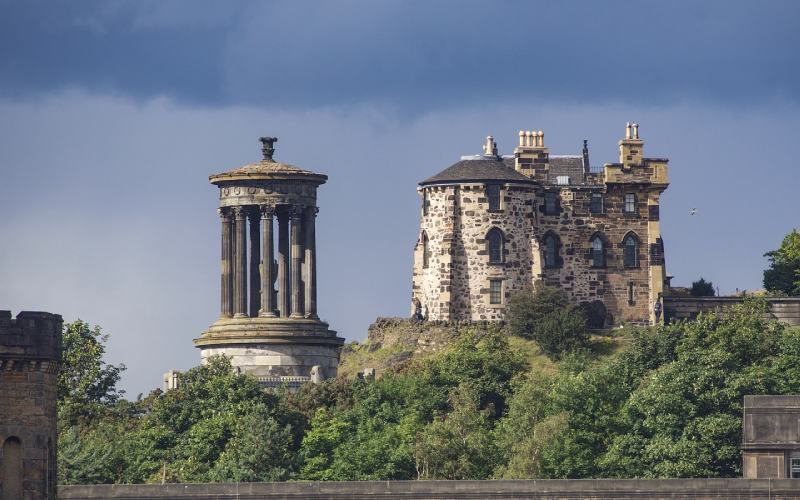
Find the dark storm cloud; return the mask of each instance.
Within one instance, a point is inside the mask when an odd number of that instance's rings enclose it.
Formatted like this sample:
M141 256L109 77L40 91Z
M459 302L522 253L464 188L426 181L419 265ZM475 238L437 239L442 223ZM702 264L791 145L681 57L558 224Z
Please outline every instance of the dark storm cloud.
M652 1L558 2L370 2L239 2L204 4L188 1L154 2L3 2L0 24L0 94L13 97L34 96L69 87L146 99L162 94L183 102L204 105L271 105L288 109L371 103L416 110L513 99L577 102L618 101L656 104L698 99L736 106L778 99L800 101L797 81L800 74L800 3L787 1L753 2L656 2Z

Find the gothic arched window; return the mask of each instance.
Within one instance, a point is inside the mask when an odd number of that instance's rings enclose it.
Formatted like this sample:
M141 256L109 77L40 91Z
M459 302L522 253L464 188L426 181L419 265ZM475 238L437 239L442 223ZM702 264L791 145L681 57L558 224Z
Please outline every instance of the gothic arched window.
M494 228L487 233L486 241L487 239L487 249L490 263L502 263L504 255L504 239L500 229Z
M426 232L423 231L421 236L422 254L422 262L423 268L428 268L429 264L429 243L428 238Z
M605 246L603 240L600 235L595 235L591 240L591 251L592 267L596 267L601 268L606 266Z
M560 266L560 240L554 233L549 233L545 236L544 243L544 254L545 268L555 268Z
M638 266L638 238L630 232L625 238L623 242L624 266L627 268L634 268Z

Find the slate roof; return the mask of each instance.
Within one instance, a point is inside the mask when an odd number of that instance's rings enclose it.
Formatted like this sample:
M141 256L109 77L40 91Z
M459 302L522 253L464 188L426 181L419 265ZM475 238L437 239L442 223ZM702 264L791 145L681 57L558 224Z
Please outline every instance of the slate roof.
M584 175L583 156L563 156L549 155L549 172L547 182L555 184L557 176L568 176L570 179L570 184L581 184L584 180Z
M447 184L465 182L475 182L496 181L513 182L533 184L533 180L528 177L517 172L513 167L514 162L513 158L500 158L493 156L481 156L474 159L463 159L435 175L419 183L421 186L433 184Z

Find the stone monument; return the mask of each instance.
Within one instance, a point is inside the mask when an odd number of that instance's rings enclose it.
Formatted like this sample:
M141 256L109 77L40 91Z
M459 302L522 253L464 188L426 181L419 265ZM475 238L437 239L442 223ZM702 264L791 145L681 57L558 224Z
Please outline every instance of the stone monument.
M221 227L221 310L219 319L194 342L204 359L220 353L229 356L235 369L254 375L266 386L287 385L291 387L307 382L336 376L340 349L344 341L317 315L317 297L315 221L318 210L316 202L317 188L326 182L327 176L275 161L273 157L275 137L262 137L263 159L259 162L210 176L209 181L219 188Z
M62 317L56 314L26 311L21 312L13 319L10 311L0 311L0 500L41 499L54 499L56 492L57 406L57 378L61 347Z

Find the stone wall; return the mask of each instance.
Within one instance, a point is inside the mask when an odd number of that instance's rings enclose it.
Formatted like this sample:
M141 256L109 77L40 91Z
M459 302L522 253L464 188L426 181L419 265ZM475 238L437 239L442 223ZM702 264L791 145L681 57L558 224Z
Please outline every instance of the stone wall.
M423 188L423 199L427 199L427 211L423 209L420 234L415 250L412 296L421 301L424 315L428 320L463 321L499 320L503 318L504 304L511 293L532 284L532 252L531 247L533 190L529 187L507 183L502 185L500 211L489 211L484 184L467 183L457 186L436 186ZM490 263L486 237L493 228L501 231L504 241L502 263ZM503 304L490 304L489 279L503 279ZM425 241L427 237L428 266L424 266Z
M49 313L22 311L13 320L10 311L0 311L0 500L54 499L56 480L56 445L57 433L56 416L58 363L60 358L62 322L61 316Z
M701 312L708 312L726 309L742 302L744 297L685 297L665 296L664 304L665 321L669 322L684 319L694 319ZM764 300L769 301L771 313L780 321L792 326L800 326L800 297L769 297Z
M445 184L424 185L419 190L423 200L419 237L415 247L412 298L420 301L424 318L431 320L460 321L503 320L506 301L514 291L542 283L561 288L577 303L603 302L608 313L608 324L651 324L655 321L653 307L662 294L665 277L664 252L660 231L659 211L660 195L668 186L666 159L644 158L643 143L638 137L620 140L620 163L605 164L602 172L591 172L578 164L574 179L549 164L557 159L561 166L579 157L551 157L540 133L536 147L519 146L514 155L503 160L509 167L535 180L536 184L502 182L500 210L490 211L484 183L449 181ZM497 265L489 262L486 237L492 227L501 230L505 239L504 262ZM545 240L551 233L560 241L556 266L545 267ZM638 240L636 266L624 266L624 239L631 234ZM605 266L593 267L591 240L597 234L604 242ZM491 279L503 279L502 304L489 304L489 283ZM544 211L545 193L555 193L558 198L557 214ZM592 193L603 194L602 213L589 212ZM636 195L635 213L624 212L626 194Z
M543 268L542 272L544 283L561 288L577 303L591 302L595 300L602 300L609 314L609 324L625 323L646 324L650 322L650 312L654 299L651 289L651 260L647 242L650 240L648 199L652 196L645 188L614 184L606 186L602 184L587 187L555 188L560 196L559 214L553 215L545 214L542 206L537 207L539 241L543 242L546 235L551 232L560 239L559 264L556 268ZM625 268L623 257L623 241L628 234L632 234L638 239L637 266L633 268ZM606 266L602 268L592 267L591 239L598 234L604 242ZM601 193L603 197L603 214L590 214L589 206L592 193ZM624 213L624 195L633 192L637 200L637 211L634 215Z
M340 346L334 345L317 345L301 343L265 343L259 344L232 344L219 347L207 348L202 351L202 361L213 355L224 355L229 357L234 368L259 378L270 377L309 377L313 367L317 366L324 378L334 378L337 373Z
M732 479L676 479L654 480L605 480L428 481L303 482L285 483L126 485L60 486L59 499L82 500L115 498L138 499L262 499L266 498L285 499L454 499L524 499L537 498L560 499L600 499L623 498L654 499L681 498L704 499L800 499L800 480Z
M800 396L794 395L775 396L771 395L745 395L744 400L742 443L743 457L743 477L748 478L784 478L791 477L789 468L792 458L796 463L800 458L800 430L797 425L800 420ZM800 476L799 470L794 477Z

